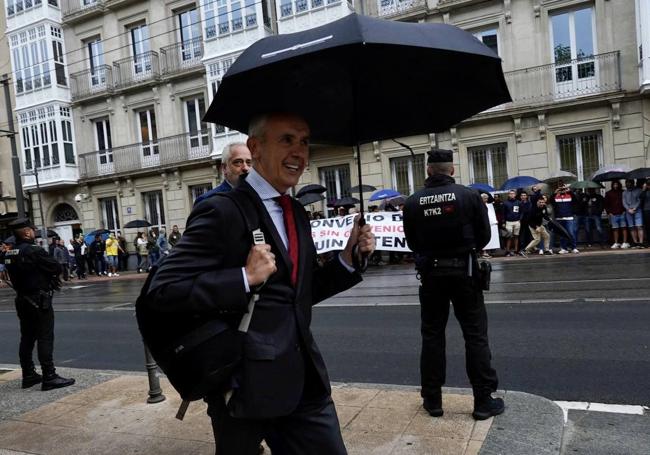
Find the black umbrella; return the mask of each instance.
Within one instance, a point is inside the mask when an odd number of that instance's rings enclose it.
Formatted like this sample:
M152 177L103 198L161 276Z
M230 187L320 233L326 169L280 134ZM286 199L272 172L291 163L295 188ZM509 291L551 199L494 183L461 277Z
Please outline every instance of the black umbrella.
M346 196L346 197L341 198L329 204L332 207L348 207L353 206L358 203L360 203L360 200L356 198L350 196Z
M566 230L564 226L561 225L558 221L549 219L546 224L546 227L549 231L561 236L569 240L573 240L573 235Z
M609 171L596 175L591 179L596 182L601 182L618 180L627 178L628 174L627 172L619 171Z
M247 48L226 73L204 120L246 132L253 116L271 112L290 112L300 115L310 124L312 143L356 146L358 173L361 180L360 144L384 139L444 131L463 120L496 105L511 101L502 71L500 58L471 34L448 24L414 23L383 20L354 14L319 27L292 34L282 34L263 38Z
M306 193L296 199L304 206L313 203L321 201L325 199L325 196L321 194L315 193Z
M15 244L16 242L16 241L14 236L11 236L7 238L3 241L3 243L8 244Z
M323 186L318 184L310 184L301 188L296 194L296 198L300 198L304 195L309 194L311 193L316 194L322 193L326 191L326 187Z
M145 220L135 220L128 222L122 227L127 228L136 228L149 227L153 225L149 222Z
M362 184L350 188L350 192L353 193L357 192L359 193L375 191L378 189L372 185Z
M641 168L635 169L631 171L627 174L627 178L630 179L639 179L650 178L650 168L646 167L645 168Z

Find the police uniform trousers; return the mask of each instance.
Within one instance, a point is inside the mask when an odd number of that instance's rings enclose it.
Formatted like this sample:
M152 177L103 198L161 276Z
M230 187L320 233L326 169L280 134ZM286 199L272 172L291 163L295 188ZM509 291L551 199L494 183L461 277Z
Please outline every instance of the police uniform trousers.
M54 312L51 305L46 309L41 309L34 306L30 301L18 296L15 300L16 311L20 322L20 329L21 335L19 349L19 357L22 370L30 370L34 369L32 354L35 343L37 346L37 353L39 362L44 375L52 375L55 371L53 357L54 329ZM33 298L37 300L38 296Z
M482 291L472 278L459 276L445 276L433 277L429 276L422 279L419 294L421 306L421 324L422 346L420 366L422 391L422 397L431 397L440 393L441 386L445 384L446 376L445 339L445 330L449 315L450 301L453 305L455 315L461 327L465 343L466 370L475 396L485 395L496 391L498 384L496 372L491 366L491 354L488 343L487 316Z
M260 442L264 439L274 455L348 455L341 434L335 407L331 397L323 387L311 361L306 361L305 385L297 408L290 415L266 419L256 419L234 418L229 414L221 394L205 398L208 405L208 414L211 418L216 444L216 455L258 455Z

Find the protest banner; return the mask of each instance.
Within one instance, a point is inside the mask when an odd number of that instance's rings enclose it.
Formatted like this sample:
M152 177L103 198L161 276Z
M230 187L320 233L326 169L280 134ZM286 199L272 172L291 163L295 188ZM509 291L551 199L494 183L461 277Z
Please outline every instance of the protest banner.
M402 211L398 212L379 212L365 213L365 220L370 225L376 241L376 250L383 251L409 252L404 234L402 218ZM351 231L355 215L348 215L343 217L329 218L311 221L312 238L319 254L335 250L343 250Z

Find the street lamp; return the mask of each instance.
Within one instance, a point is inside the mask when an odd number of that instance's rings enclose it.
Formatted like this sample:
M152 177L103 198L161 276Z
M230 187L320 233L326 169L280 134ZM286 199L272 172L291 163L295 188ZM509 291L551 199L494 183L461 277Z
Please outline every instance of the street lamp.
M43 210L42 200L39 182L38 173L38 169L35 165L32 170L27 170L20 175L27 176L31 175L35 176L35 180L36 184L37 194L39 205L39 209L42 225L41 234L41 238L47 240L47 232Z

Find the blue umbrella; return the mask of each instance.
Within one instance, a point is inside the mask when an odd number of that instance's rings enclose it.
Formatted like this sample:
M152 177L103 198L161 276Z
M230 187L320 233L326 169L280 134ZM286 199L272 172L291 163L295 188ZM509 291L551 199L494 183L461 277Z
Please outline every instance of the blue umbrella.
M95 240L95 235L94 231L84 236L84 240L88 246L89 245ZM109 236L109 231L106 232L101 234L99 234L102 240L107 240Z
M380 200L393 198L401 195L398 191L388 188L387 189L383 189L373 193L369 199L371 201L376 201Z
M499 189L501 191L515 190L520 188L524 188L530 186L541 183L541 181L533 177L529 176L519 176L508 179Z
M467 186L471 188L478 190L482 192L491 193L496 191L497 190L488 184L482 183L474 183Z

